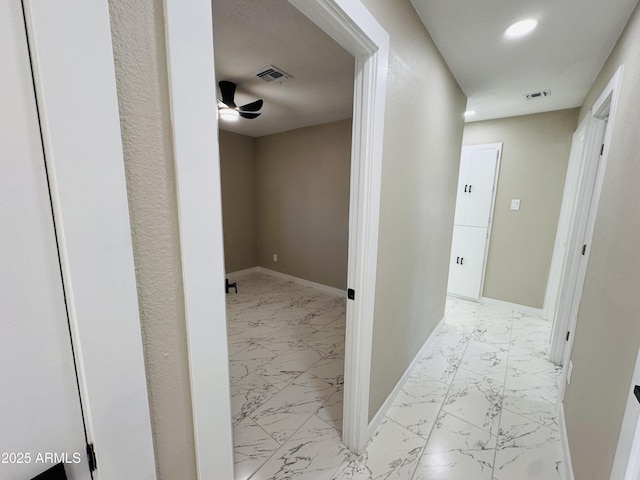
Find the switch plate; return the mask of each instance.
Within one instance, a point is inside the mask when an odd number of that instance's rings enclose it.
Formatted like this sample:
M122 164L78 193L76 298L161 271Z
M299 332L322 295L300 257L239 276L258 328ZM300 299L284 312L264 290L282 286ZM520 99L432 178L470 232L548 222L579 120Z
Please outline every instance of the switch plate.
M512 199L511 202L511 210L520 210L520 199Z
M274 253L273 256L273 262L277 262L278 260L278 255Z

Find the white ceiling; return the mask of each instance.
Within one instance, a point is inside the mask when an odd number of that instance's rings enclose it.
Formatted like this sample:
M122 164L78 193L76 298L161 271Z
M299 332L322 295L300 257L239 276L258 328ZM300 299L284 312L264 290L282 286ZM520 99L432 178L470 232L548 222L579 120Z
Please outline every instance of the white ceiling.
M413 4L468 99L467 109L478 111L471 121L542 112L580 106L639 0L410 0ZM510 41L503 38L503 32L511 23L526 18L537 18L541 23L530 36ZM526 101L522 94L546 89L552 90L548 98Z
M638 1L629 0L411 0L468 99L468 108L478 112L470 121L536 113L580 106ZM253 120L242 119L234 123L221 122L221 128L255 137L352 117L354 59L348 53L285 0L212 0L216 72L217 80L229 80L238 84L236 103L241 105L262 97L265 102L261 116ZM532 35L513 41L504 40L503 32L512 22L528 17L537 18L541 23ZM274 65L295 77L282 83L266 83L255 75L261 68ZM526 101L523 94L550 89L550 97Z
M217 81L228 80L237 84L235 103L241 105L260 98L264 100L261 117L250 120L241 118L236 122L219 122L222 129L256 137L307 126L345 119L352 117L355 59L333 40L285 0L212 0L216 77ZM257 72L268 65L275 65L294 77L282 83L268 83L255 76Z

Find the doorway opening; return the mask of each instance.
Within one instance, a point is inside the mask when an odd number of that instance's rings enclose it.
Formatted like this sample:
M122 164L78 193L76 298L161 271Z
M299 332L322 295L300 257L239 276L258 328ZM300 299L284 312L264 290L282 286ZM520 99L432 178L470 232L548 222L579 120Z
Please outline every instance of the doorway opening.
M577 129L574 139L568 173L573 176L567 178L554 254L553 264L559 265L551 271L558 277L549 279L558 286L557 303L553 312L549 312L553 323L553 330L550 351L550 360L562 366L559 388L559 403L563 400L566 386L570 379L572 365L570 360L577 320L588 263L600 196L603 185L607 159L622 78L622 65L615 74L594 105L587 118Z
M209 288L211 278L221 286L224 278L220 184L217 147L217 114L211 106L216 104L210 3L202 1L186 10L178 0L166 0L165 5L172 119L184 285L198 472L200 476L231 476L232 438L230 417L224 290ZM355 57L356 61L353 116L349 216L348 286L356 295L347 304L343 428L343 443L353 451L361 451L368 438L368 413L373 315L373 300L375 295L382 147L389 36L360 2L346 1L288 0Z
M240 10L236 1L220 0L213 3L213 25L216 77L220 85L218 108L236 108L240 117L227 122L221 114L219 140L226 277L233 288L227 289L227 326L234 449L234 468L237 479L277 469L291 443L311 429L339 440L342 429L343 394L349 225L349 206L355 61L352 55L285 0L266 2L246 0ZM247 115L242 108L261 108Z

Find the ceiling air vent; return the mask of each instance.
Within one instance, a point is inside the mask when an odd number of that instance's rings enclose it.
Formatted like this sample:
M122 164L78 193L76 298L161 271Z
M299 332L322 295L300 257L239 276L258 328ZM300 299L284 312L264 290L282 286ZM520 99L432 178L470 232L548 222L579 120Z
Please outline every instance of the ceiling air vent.
M532 100L544 98L550 96L551 92L550 90L545 90L541 91L524 94L524 98L527 100Z
M256 76L268 83L272 83L274 82L281 83L288 79L293 78L293 77L277 67L273 65L268 65L270 66L265 67L258 72Z

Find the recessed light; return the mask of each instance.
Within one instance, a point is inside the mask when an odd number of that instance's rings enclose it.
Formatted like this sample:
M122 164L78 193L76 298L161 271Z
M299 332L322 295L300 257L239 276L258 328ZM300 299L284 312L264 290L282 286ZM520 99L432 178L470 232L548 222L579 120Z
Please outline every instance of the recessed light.
M504 34L506 38L513 39L522 37L530 33L536 28L538 24L538 20L532 19L527 19L514 23L507 28Z
M477 112L474 110L468 110L464 112L464 116L467 117L469 117L475 115Z

